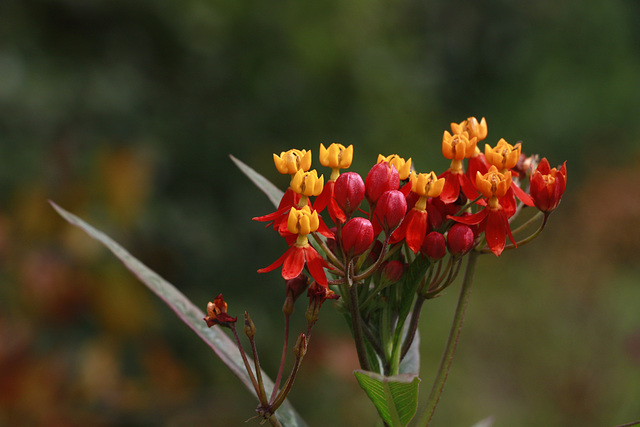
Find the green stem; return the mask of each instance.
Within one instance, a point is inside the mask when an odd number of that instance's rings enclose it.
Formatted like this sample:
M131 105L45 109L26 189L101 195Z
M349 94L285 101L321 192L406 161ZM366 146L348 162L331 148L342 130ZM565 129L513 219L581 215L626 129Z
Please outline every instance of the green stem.
M352 265L350 261L347 265L347 283L350 287L350 307L352 322L353 334L360 366L364 370L370 370L364 340L360 315L357 292L357 285L353 282L351 274Z
M461 331L468 301L478 256L480 255L476 250L470 253L453 321L446 345L442 357L441 362L428 399L426 407L417 423L418 426L428 426L438 403L443 390L455 352Z

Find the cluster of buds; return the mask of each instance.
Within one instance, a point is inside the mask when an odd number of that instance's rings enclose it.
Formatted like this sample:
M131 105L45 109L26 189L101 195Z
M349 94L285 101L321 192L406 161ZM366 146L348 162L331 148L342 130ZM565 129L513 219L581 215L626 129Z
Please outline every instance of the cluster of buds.
M547 159L523 155L521 142L513 145L500 138L494 147L486 143L482 152L477 145L488 136L486 120L471 117L459 123L451 123L451 131L443 131L442 155L451 161L449 168L441 173L416 171L411 158L405 159L397 155L380 155L364 178L356 172L341 172L351 166L354 149L340 144L320 145L319 164L331 170L329 180L312 168L312 151L293 149L272 157L279 173L289 176L289 184L275 212L253 219L266 223L285 239L288 249L272 264L257 271L264 274L282 266L281 275L288 282L284 309L288 335L288 320L296 300L308 286L309 307L307 311L308 328L304 343L305 349L312 325L317 321L320 307L325 300L341 298L338 304L350 318L361 367L387 374L397 373L398 365L413 339L416 326L412 324L408 334L381 331L383 327L401 329L410 310L406 309L415 300L414 311L419 311L423 300L435 297L456 279L462 259L468 254L492 253L497 256L535 238L544 227L551 212L558 206L566 186L566 164L552 170ZM514 219L526 208L537 209L543 219L535 232L520 240L515 238L535 222L531 221L515 230L510 229ZM210 317L207 323L226 325ZM304 270L313 280L309 286ZM392 342L384 342L384 337L393 337Z

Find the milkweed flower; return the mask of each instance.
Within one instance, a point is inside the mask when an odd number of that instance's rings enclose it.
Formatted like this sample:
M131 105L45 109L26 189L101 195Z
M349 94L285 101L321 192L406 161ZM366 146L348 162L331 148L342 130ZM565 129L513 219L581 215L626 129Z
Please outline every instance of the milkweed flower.
M332 171L329 181L325 184L321 194L316 199L314 203L314 207L318 212L322 212L327 207L329 214L335 224L346 222L346 215L340 208L336 202L334 195L335 189L335 183L340 175L340 169L345 169L351 166L353 155L353 144L346 147L341 144L333 143L326 149L323 144L320 144L320 152L319 156L321 164L326 167L330 167Z
M283 153L282 151L280 155L273 154L273 158L276 169L282 174L289 174L292 178L299 172L305 172L310 169L312 157L310 150L305 150L291 149ZM291 207L299 204L301 195L293 190L290 185L284 193L276 211L270 214L253 218L254 221L267 222L267 227L272 225L274 229L282 233L286 231L286 219Z
M536 207L545 213L549 213L555 209L559 204L566 187L567 172L566 171L566 162L563 163L559 170L555 168L551 169L547 159L543 158L534 172L531 177L530 192Z
M490 249L496 256L500 255L504 249L507 235L514 245L516 244L511 233L508 217L504 209L500 203L499 199L505 195L511 186L511 172L501 173L493 164L486 175L481 175L479 172L476 177L476 184L478 189L481 193L487 199L485 208L479 212L466 216L449 216L449 218L459 223L470 225L478 225L479 232L485 231L485 238Z
M299 171L299 170L306 171L310 169L312 158L311 150L304 150L292 149L285 152L281 152L279 156L274 153L273 155L274 163L278 171L282 174L287 174L292 175Z
M267 267L258 270L259 273L266 273L282 266L282 277L286 280L294 279L300 274L306 265L309 272L314 279L320 284L324 286L328 286L327 279L323 268L331 268L327 263L309 243L307 235L318 230L320 223L317 212L308 206L305 206L300 209L293 207L290 211L287 222L287 228L289 233L298 236L296 240L285 253L272 264Z
M509 144L504 138L501 138L493 149L490 145L485 144L485 157L488 163L495 166L499 171L503 173L515 167L520 157L521 151L521 142L514 145Z
M448 131L444 131L442 143L442 152L445 158L452 160L449 169L438 177L445 179L444 187L439 198L446 204L455 202L458 198L461 190L468 199L474 199L478 194L467 176L464 172L463 161L466 158L472 157L476 152L477 137L469 138L468 132L464 131L452 135Z
M400 180L404 180L408 178L411 172L411 167L412 159L410 158L406 160L398 155L394 154L388 156L384 156L381 154L378 155L377 163L381 163L385 162L395 167L398 172Z
M411 192L415 194L419 197L415 204L409 212L398 229L393 234L390 242L395 243L404 239L411 250L416 253L420 250L426 235L428 226L428 219L427 202L428 198L438 197L442 193L445 182L445 178L437 178L434 172L417 174L414 172L411 173Z
M494 148L486 144L484 154L487 164L495 166L499 172L504 173L510 170L512 175L519 176L518 172L514 170L521 158L521 142L514 145L509 144L503 137L498 142ZM500 202L509 218L516 212L516 197L527 206L534 206L533 199L514 182L512 183Z

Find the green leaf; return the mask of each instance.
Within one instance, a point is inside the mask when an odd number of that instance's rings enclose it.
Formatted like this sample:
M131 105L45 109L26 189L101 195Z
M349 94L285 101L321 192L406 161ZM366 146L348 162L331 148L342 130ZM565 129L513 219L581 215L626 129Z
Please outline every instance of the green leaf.
M411 374L401 374L388 377L372 372L360 370L355 370L354 374L360 385L365 391L377 409L380 416L386 423L393 427L403 427L407 425L414 415L417 409L418 388L420 380L417 375Z
M272 183L263 176L247 165L230 154L231 159L246 176L260 189L264 192L275 207L278 207L284 193Z
M235 343L218 327L208 328L203 320L206 315L175 287L143 264L108 236L52 202L50 202L54 209L69 223L80 228L90 236L103 244L142 282L168 305L184 323L188 326L207 344L212 348L215 353L245 385L255 396L255 391L246 371L239 351ZM276 412L277 417L283 425L296 427L306 425L287 400ZM268 396L273 388L273 382L263 373L264 384Z

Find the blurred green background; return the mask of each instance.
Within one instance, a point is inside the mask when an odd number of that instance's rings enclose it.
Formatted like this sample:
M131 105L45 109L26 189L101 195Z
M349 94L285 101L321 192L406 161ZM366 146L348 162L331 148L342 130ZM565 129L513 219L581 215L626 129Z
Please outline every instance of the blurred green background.
M222 291L234 314L249 310L258 328L258 344L266 370L274 372L279 361L284 287L277 273L258 275L256 270L273 262L285 248L284 241L250 218L270 212L273 206L228 160L231 153L284 188L288 183L274 169L270 154L295 147L317 150L320 143L339 142L356 146L353 169L365 175L379 153L412 157L418 169L442 171L447 165L440 153L441 135L451 121L486 116L490 128L487 142L524 140L524 152L546 155L553 166L568 160L569 185L563 203L538 241L499 258L482 258L456 359L433 426L468 426L492 416L496 426L612 426L640 418L640 82L640 3L634 0L502 1L223 1L25 0L0 3L0 425L65 426L102 425L244 425L257 403L204 344L108 253L58 217L46 202L49 198L104 230L202 307ZM343 320L327 303L290 400L311 426L374 426L375 412L350 373L358 364ZM426 398L449 326L457 292L457 288L424 307L422 321L422 401Z

